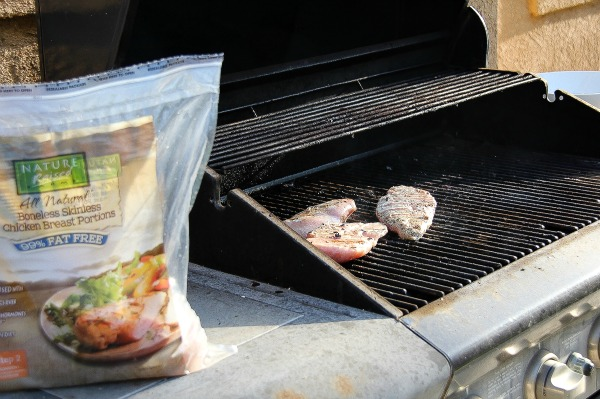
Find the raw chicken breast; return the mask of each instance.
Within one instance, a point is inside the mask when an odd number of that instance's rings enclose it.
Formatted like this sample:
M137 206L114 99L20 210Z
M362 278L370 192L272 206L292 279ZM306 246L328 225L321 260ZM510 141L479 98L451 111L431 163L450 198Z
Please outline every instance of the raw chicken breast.
M376 214L379 221L385 224L389 230L396 232L400 238L410 240L419 240L432 223L437 204L433 196L427 191L413 187L407 186L394 186L389 189L386 195L380 198L376 208Z
M357 209L354 200L350 199L336 199L310 207L296 214L288 219L284 220L286 224L303 237L306 237L308 233L314 230L324 224L338 223L345 222L348 217Z
M126 344L140 340L157 320L166 304L167 295L163 292L157 292L146 296L137 298L132 298L91 309L83 313L77 318L73 327L73 331L78 340L86 347L96 350L102 350L113 344Z
M381 223L339 223L323 225L308 233L307 240L326 254L339 263L344 263L361 257L367 254L377 243L379 238L387 234L387 227Z
M344 237L362 237L373 238L377 243L377 240L387 234L388 230L384 224L376 222L374 223L334 223L320 226L307 234L307 238L325 238L338 239Z

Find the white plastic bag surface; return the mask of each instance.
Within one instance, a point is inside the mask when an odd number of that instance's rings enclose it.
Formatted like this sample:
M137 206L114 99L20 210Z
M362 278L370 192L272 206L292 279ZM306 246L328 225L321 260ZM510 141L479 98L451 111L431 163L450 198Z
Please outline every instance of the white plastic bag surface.
M176 57L61 82L0 87L0 390L50 387L183 374L204 368L209 346L200 321L186 299L188 260L188 214L212 146L216 124L222 55Z

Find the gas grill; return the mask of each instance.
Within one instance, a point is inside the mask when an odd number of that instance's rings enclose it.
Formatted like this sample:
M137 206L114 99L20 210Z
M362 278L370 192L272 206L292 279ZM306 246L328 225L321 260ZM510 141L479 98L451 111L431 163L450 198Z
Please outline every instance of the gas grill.
M597 221L600 216L600 143L593 131L600 125L600 112L567 93L556 92L557 101L548 102L545 81L531 74L485 69L485 29L477 13L458 1L446 4L449 24L432 24L394 39L311 56L241 72L224 70L218 127L208 167L190 216L190 260L200 265L388 316L399 321L447 359L454 374L445 395L454 398L537 398L570 394L587 397L597 390L595 367L581 366L593 362L599 367L598 326L600 275L597 250L589 244L600 238ZM389 232L368 255L340 266L287 227L282 221L309 206L338 198L354 198L358 208L348 221L375 222L375 204L390 186L403 184L428 190L439 203L431 227L420 241L406 242ZM410 5L411 12L433 12L432 4L422 6Z
M419 353L392 350L393 363L404 366L407 387L417 380L424 390L410 396L430 399L427 392L443 391L444 398L586 398L600 389L600 249L600 141L597 136L600 111L565 92L557 91L553 102L548 101L545 82L533 74L486 69L487 33L480 16L463 1L296 2L289 3L169 2L152 1L130 3L118 50L110 50L110 60L91 60L102 67L126 65L181 53L224 52L219 118L213 149L190 215L190 261L218 273L255 282L244 291L274 286L293 291L334 302L375 316L360 321L380 326L382 318L399 328L385 329ZM402 184L429 190L439 203L432 225L421 240L408 243L389 232L367 256L342 265L334 262L285 225L283 220L311 205L338 198L354 198L358 208L348 221L375 222L375 205L389 187ZM42 1L40 5L43 60L69 60L81 46L79 34L52 37L53 28L62 32L62 24L53 23L57 11ZM46 80L81 75L66 69L83 63L57 63L43 66ZM190 282L199 282L208 274L191 266ZM439 368L419 369L420 359L429 360ZM89 13L76 12L76 18L87 18Z

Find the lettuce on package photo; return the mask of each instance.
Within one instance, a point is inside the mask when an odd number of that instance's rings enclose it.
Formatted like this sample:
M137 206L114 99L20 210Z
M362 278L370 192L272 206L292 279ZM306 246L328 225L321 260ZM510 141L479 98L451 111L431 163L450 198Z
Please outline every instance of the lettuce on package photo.
M0 391L85 384L109 381L182 375L208 367L211 348L199 318L186 299L189 237L188 214L196 196L213 143L216 126L222 54L174 57L65 81L27 85L0 86ZM236 348L218 348L233 353Z

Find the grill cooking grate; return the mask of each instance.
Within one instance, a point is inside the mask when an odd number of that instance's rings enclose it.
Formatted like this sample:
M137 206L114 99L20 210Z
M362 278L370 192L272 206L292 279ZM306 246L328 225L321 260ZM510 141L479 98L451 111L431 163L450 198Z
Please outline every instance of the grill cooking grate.
M348 221L376 221L375 209L378 199L393 185L409 185L429 190L438 202L433 224L421 240L414 242L399 240L394 233L388 233L367 256L343 265L353 274L405 313L412 311L558 239L597 220L600 216L600 160L554 153L540 153L454 140L448 142L432 143L393 151L350 163L253 194L256 200L276 215L284 219L309 206L332 199L344 197L353 198L358 208Z
M399 83L365 89L360 91L331 98L240 122L219 126L217 130L209 164L214 169L223 169L234 168L278 156L305 147L353 134L360 131L387 124L433 110L457 104L482 95L512 87L538 78L531 75L522 75L510 72L477 70L479 71L446 71L407 80ZM368 82L361 82L366 87Z

